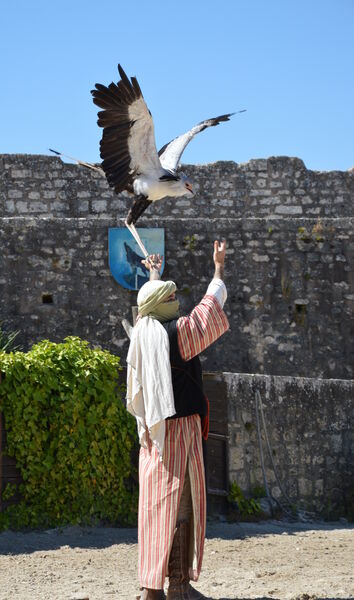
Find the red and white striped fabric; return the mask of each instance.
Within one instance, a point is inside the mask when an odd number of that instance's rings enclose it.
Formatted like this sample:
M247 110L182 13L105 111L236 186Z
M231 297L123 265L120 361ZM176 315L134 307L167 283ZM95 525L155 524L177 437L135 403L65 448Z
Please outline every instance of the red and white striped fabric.
M228 319L216 298L212 295L205 295L201 301L188 316L180 317L177 322L178 342L180 354L185 361L189 360L203 351L229 329Z
M141 446L139 464L139 507L138 526L139 548L139 572L140 586L157 590L163 588L176 525L178 511L187 465L189 470L193 508L193 559L190 568L190 580L197 581L201 568L204 548L206 513L206 499L204 466L202 448L201 420L199 414L186 417L166 420L166 428L163 457L162 462L154 445L147 449ZM188 316L179 318L177 322L178 345L182 358L187 361L199 354L220 337L230 327L227 318L216 298L212 295L205 295L202 300Z
M193 508L194 540L193 562L190 566L190 579L197 581L201 569L204 547L206 516L206 500L204 467L202 449L201 424L199 415L190 416L166 421L166 429L163 462L159 460L158 452L154 446L149 449L140 448L139 473L140 490L139 495L139 523L138 527L139 545L139 580L142 587L157 589L163 588L176 525L179 504L183 488L185 473L188 465L190 479Z

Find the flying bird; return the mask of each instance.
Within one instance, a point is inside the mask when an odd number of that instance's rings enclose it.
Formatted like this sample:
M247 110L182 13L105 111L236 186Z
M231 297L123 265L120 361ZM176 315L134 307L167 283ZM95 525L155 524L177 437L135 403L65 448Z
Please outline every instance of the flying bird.
M103 130L100 146L101 165L109 184L117 194L125 190L135 195L133 203L128 213L125 223L146 257L147 253L135 228L137 220L151 203L166 197L194 196L193 186L185 174L177 170L183 151L195 135L207 128L228 120L234 113L225 114L218 117L204 120L185 133L177 137L165 145L157 153L152 116L146 104L136 77L129 79L120 64L118 66L120 81L116 84L112 82L107 86L97 83L92 91L93 102L103 110L98 112L98 124Z

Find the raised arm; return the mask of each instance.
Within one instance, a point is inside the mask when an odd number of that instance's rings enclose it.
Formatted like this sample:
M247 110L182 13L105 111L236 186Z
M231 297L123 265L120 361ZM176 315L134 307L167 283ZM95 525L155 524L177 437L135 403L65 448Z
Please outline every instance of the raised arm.
M224 277L224 267L226 248L226 241L222 240L220 244L217 240L214 243L214 247L213 258L215 270L213 279L209 285L206 295L213 295L217 300L221 306L222 309L227 298L227 292L226 287L223 281Z
M204 297L188 316L180 317L177 322L178 342L180 353L184 360L189 360L203 351L229 329L229 324L226 316L222 308L227 297L226 287L222 280L224 275L224 266L226 247L226 241L220 243L216 240L214 243L213 255L214 267L214 277L211 282Z

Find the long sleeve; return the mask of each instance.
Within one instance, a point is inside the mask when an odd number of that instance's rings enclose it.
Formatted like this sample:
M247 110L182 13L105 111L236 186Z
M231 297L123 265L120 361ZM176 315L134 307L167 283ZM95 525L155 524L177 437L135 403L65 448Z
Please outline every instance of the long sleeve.
M222 309L227 299L227 291L226 287L224 283L221 279L217 278L213 278L209 285L207 290L206 295L211 295L215 296L221 306Z
M192 311L188 316L180 317L177 322L178 345L181 356L185 361L189 360L203 351L214 342L229 329L229 325L228 320L222 308L221 303L213 293L210 293L210 285L207 293L196 307Z

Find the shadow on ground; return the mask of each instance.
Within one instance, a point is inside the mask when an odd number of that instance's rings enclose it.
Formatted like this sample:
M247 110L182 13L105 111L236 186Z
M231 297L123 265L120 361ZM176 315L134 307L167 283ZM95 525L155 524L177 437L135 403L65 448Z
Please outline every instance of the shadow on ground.
M68 546L72 548L93 549L101 549L109 547L116 544L137 544L137 530L133 529L100 527L94 528L74 526L69 526L64 528L52 529L45 531L17 532L8 531L0 533L0 554L23 554L41 551L57 550L64 546Z
M291 600L352 600L352 597L345 597L341 598L337 597L321 597L313 595L304 594L295 597ZM283 600L282 598L278 598L274 596L269 597L265 596L254 598L247 598L239 596L228 596L218 599L221 600ZM208 597L208 600L213 600L212 597Z
M42 531L18 532L8 531L0 533L0 553L13 555L31 553L37 551L57 550L64 546L75 548L91 549L95 548L102 549L118 544L137 544L137 528L89 527L69 526L67 527ZM215 538L229 540L244 539L248 537L282 534L292 535L301 531L326 531L342 529L354 529L354 525L350 525L337 522L333 523L317 522L306 523L278 521L272 520L259 523L237 523L207 522L207 538ZM240 600L227 598L227 600Z
M242 522L232 523L216 521L207 522L207 538L218 538L227 540L240 539L244 539L248 537L283 534L293 535L299 532L314 531L326 531L354 529L354 524L345 523L339 522L312 521L308 522L277 520L269 520L256 523L246 523Z

